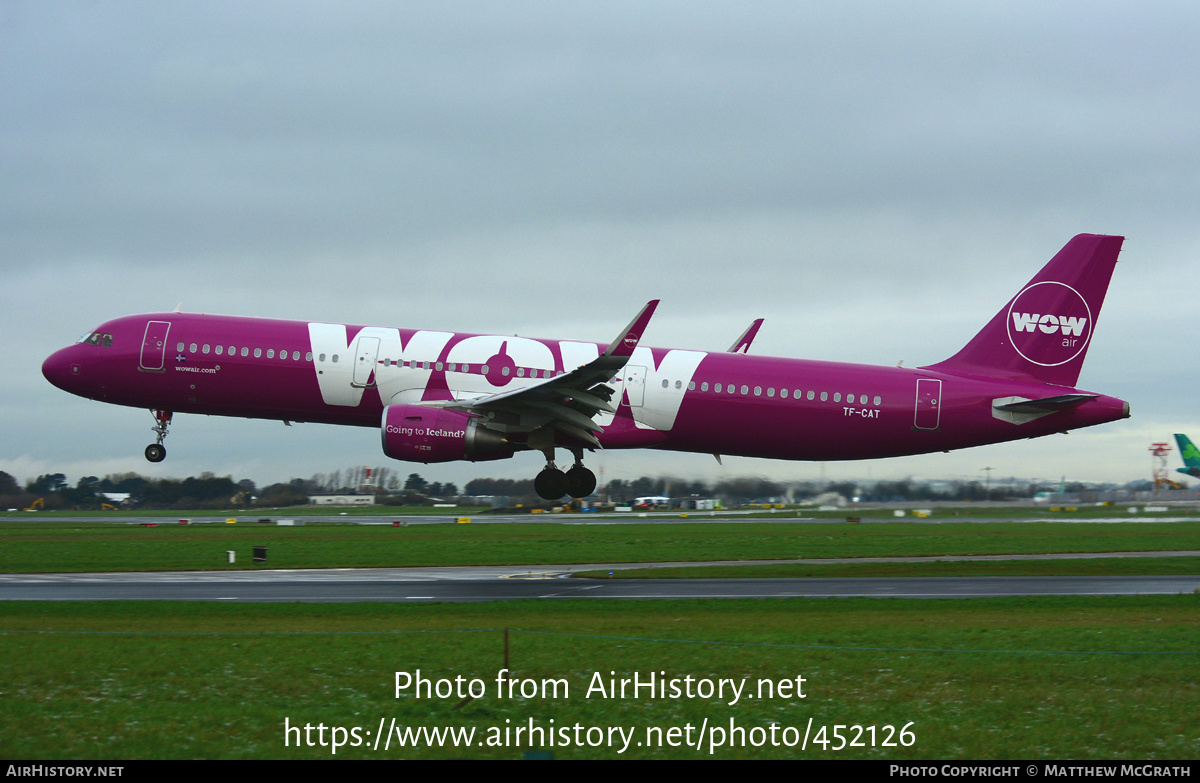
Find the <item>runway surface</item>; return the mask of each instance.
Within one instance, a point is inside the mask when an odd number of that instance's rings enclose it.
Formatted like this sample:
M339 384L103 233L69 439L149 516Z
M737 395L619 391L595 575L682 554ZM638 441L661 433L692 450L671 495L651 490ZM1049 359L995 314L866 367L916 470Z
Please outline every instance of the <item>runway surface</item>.
M504 566L441 568L334 569L130 573L0 574L0 600L178 600L280 602L382 602L447 601L454 602L570 598L608 599L757 598L849 596L939 598L1059 595L1188 594L1200 590L1200 576L1097 576L745 579L571 579L572 571L644 568L648 564L579 564L550 566Z

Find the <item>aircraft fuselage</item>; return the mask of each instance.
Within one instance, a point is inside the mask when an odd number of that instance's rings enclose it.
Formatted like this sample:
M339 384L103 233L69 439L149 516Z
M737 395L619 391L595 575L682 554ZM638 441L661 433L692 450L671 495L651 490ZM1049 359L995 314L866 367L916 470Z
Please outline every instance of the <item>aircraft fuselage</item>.
M65 347L46 360L43 372L56 386L80 396L124 406L226 416L379 427L384 408L391 404L453 401L518 389L566 372L599 356L605 347L596 343L179 313L164 313L117 318L94 330L102 338ZM949 374L924 368L886 367L639 346L609 383L618 412L597 414L603 448L657 447L670 450L795 460L851 460L925 453L1031 437L1112 421L1128 415L1127 403L1099 394L1077 406L1020 424L994 410L994 401L1010 398L1039 399L1076 391L1055 385ZM499 431L523 429L521 422L490 422Z

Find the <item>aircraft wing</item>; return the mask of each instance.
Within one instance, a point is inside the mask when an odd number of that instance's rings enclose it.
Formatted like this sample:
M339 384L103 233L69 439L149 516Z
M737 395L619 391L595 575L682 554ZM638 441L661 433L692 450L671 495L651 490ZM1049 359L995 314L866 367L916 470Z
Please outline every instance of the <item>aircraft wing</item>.
M526 430L548 425L566 435L598 447L600 443L594 434L604 430L592 420L601 411L615 413L616 409L611 400L615 390L607 384L622 370L637 346L659 300L651 300L635 317L600 356L590 362L557 376L543 379L521 388L478 397L436 404L441 407L473 413L505 425L510 419L517 429Z

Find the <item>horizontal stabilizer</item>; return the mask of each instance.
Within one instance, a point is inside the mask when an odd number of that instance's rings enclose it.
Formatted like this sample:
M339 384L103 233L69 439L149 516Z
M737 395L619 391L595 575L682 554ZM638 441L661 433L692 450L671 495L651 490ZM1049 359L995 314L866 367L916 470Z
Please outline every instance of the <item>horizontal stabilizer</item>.
M1093 394L1077 394L1060 395L1032 400L1019 397L998 398L993 400L993 414L996 418L1016 424L1022 424L1062 410L1068 409L1100 396Z

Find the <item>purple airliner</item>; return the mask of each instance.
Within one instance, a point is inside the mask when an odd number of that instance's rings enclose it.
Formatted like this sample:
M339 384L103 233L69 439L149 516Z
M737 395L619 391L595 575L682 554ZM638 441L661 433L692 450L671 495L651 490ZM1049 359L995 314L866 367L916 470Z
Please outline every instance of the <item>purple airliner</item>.
M1075 387L1124 238L1084 234L1074 237L960 352L940 363L921 368L886 367L751 356L747 352L761 321L755 321L727 352L649 348L640 343L658 301L650 301L610 344L169 312L111 320L45 360L43 375L58 388L89 399L152 410L158 440L144 451L152 463L165 458L164 440L174 412L379 427L384 454L394 459L425 463L509 458L518 450L541 450L548 462L534 483L542 498L587 497L596 487L595 475L582 464L585 449L644 448L795 460L853 460L925 453L1041 436L1129 417L1129 403ZM575 462L565 473L554 464L556 447L570 451Z

